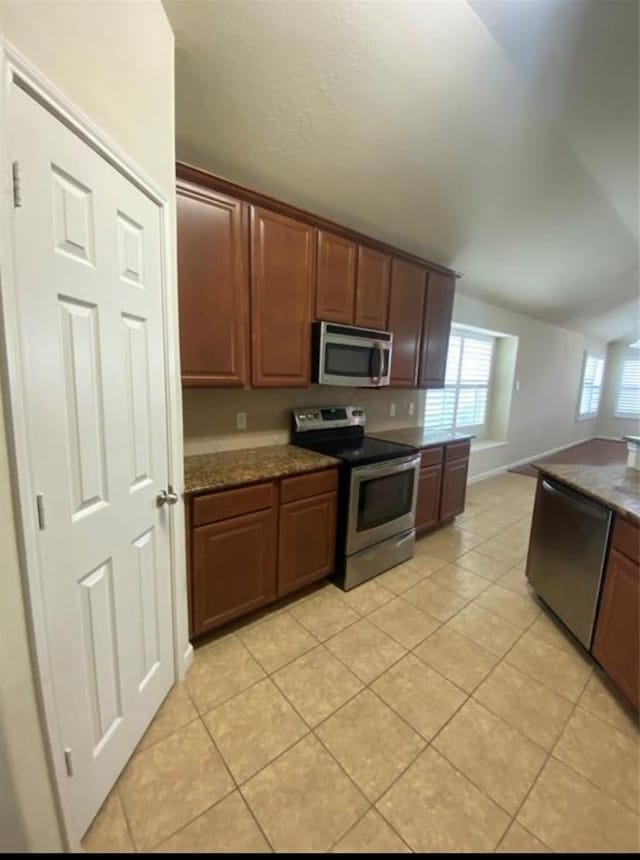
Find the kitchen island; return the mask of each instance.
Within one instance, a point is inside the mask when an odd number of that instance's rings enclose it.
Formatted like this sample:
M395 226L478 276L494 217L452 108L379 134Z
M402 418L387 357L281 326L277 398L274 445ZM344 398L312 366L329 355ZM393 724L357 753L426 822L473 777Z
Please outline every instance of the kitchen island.
M540 464L526 575L534 589L600 664L629 700L638 708L640 695L640 472L620 465L607 466Z

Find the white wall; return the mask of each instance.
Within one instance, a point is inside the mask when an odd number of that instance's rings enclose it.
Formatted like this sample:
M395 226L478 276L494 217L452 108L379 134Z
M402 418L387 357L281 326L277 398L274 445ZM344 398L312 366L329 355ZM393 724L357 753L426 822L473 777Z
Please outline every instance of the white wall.
M173 35L159 0L125 2L0 0L0 37L18 50L140 165L172 201L174 181L174 66ZM0 420L0 628L3 642L0 652L0 850L56 851L62 848L38 720L16 544L5 428Z
M471 452L470 478L581 440L596 435L596 420L576 422L576 414L584 351L591 350L605 353L606 345L580 334L457 293L453 315L454 322L509 334L519 338L514 380L520 384L519 390L513 390L506 444Z
M640 359L640 350L628 348L627 344L614 342L608 345L600 409L596 427L598 435L602 436L619 438L625 435L640 435L640 421L632 418L616 418L614 414L617 395L624 359L628 357Z

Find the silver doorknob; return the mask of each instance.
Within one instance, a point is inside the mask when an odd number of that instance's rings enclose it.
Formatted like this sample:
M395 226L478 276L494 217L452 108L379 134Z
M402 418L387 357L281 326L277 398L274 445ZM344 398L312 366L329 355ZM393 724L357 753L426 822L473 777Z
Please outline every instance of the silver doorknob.
M162 489L158 494L156 498L157 507L161 507L166 504L173 505L177 503L179 499L179 496L172 489L170 485L168 490Z

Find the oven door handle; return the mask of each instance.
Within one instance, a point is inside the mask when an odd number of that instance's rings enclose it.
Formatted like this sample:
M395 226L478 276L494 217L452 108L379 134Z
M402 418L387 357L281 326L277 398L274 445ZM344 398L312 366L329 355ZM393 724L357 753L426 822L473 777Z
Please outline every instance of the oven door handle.
M369 477L375 477L384 474L393 474L397 472L409 470L418 467L421 459L420 453L405 458L389 460L376 464L368 466L357 467L353 469L353 475L359 479L365 479Z

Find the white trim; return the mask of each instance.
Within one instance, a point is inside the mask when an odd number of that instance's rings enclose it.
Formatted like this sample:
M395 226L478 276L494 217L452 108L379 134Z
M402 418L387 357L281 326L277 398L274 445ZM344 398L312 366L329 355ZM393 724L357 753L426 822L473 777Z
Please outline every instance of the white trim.
M558 447L544 451L536 455L533 455L506 465L501 466L484 473L469 478L467 483L471 484L494 476L506 472L515 467L534 462L546 456L556 453L574 445L578 445L591 440L603 437L592 436L577 440L570 443L566 443ZM472 449L471 454L474 454Z
M46 638L37 546L37 531L30 489L33 473L27 441L24 375L21 361L12 240L12 184L7 116L11 86L22 87L144 193L162 210L164 341L167 373L168 467L169 482L180 490L183 485L183 463L181 417L181 386L178 362L177 291L171 287L176 283L176 264L169 239L176 233L166 197L140 167L17 51L0 38L0 174L2 178L2 197L0 201L0 324L5 343L0 358L5 405L12 492L16 515L17 538L25 596L34 672L50 767L57 792L63 837L70 851L81 851L80 833L75 832L66 786L68 780L63 767L59 737ZM193 658L193 650L188 640L184 512L182 500L170 509L169 531L171 559L175 676L183 678Z
M583 355L582 369L580 378L576 408L575 423L597 419L600 411L600 407L602 400L602 395L604 387L604 376L606 368L606 356L596 352L592 352L588 350L584 350ZM580 410L585 382L585 377L588 361L590 357L602 360L602 373L598 396L598 405L596 411L581 414Z

